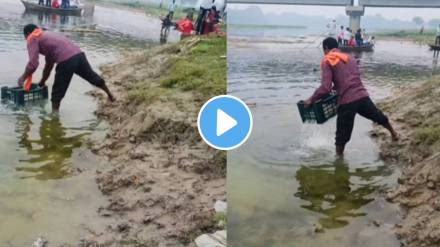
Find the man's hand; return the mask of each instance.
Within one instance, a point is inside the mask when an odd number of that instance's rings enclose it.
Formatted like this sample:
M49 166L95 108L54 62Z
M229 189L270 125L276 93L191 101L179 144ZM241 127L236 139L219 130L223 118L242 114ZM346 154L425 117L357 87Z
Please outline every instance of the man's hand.
M44 87L45 86L45 82L44 81L40 81L38 85L40 87Z
M23 76L20 76L17 81L18 86L22 87L24 83L25 79Z
M307 108L311 107L311 106L313 103L309 100L305 100L304 103L304 107Z

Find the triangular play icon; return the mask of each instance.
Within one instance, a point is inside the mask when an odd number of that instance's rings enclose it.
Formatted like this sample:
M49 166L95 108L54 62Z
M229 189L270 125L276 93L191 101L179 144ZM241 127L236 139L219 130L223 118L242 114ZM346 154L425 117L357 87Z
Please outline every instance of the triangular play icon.
M237 125L237 121L233 118L220 109L217 109L217 122L216 135L219 136L223 135L225 133Z

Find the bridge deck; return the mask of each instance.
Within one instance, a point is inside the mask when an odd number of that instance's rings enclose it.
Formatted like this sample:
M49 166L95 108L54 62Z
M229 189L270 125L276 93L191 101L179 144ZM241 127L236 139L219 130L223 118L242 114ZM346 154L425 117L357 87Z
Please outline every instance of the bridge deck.
M414 8L440 8L440 0L358 0L360 5L367 7L391 7ZM345 6L354 4L354 0L228 0L228 3L254 4L273 4L296 5L310 5L333 6Z
M296 5L314 5L333 6L342 6L351 5L353 4L353 0L268 0L228 0L227 3L232 3L253 4L275 4Z

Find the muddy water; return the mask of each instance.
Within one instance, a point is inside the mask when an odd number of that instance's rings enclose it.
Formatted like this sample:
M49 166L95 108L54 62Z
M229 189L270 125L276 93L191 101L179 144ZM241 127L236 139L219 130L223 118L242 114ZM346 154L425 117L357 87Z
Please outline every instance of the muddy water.
M106 163L96 157L88 150L86 142L89 138L100 140L105 133L106 124L98 121L94 115L96 104L93 98L85 93L93 89L88 83L75 76L62 103L60 116L52 116L48 101L21 108L5 104L0 106L0 190L0 246L28 246L40 235L50 240L51 246L58 246L63 243L77 243L82 236L89 236L111 222L99 217L97 209L106 203L94 180L96 168ZM78 32L64 32L65 35L73 39L86 53L90 61L95 68L104 63L114 61L129 51L149 48L159 43L160 27L158 20L148 18L142 13L119 9L96 6L94 16L78 17L64 17L25 12L20 2L13 0L2 0L0 11L0 85L13 86L23 70L27 60L27 55L21 29L23 25L32 22L53 31L60 31L66 29L96 27L97 32L84 33ZM38 81L41 74L41 68L34 74ZM52 77L48 82L49 88L53 82Z
M228 153L228 238L230 246L348 246L401 246L390 229L399 218L398 208L382 200L381 192L394 185L400 172L394 167L388 167L379 159L378 148L368 135L373 125L367 120L357 117L352 139L347 147L345 160L337 160L334 156L334 146L335 118L321 126L302 124L295 102L310 96L319 84L319 62L322 55L317 42L310 45L308 41L318 40L314 36L304 39L284 38L285 43L271 43L267 37L261 42L255 38L241 37L231 37L228 44L229 51L228 92L256 105L251 109L254 117L254 127L252 135L245 145ZM359 56L363 79L373 99L377 100L389 95L395 87L416 83L428 78L435 72L432 55L426 47L408 43L381 41L374 53Z

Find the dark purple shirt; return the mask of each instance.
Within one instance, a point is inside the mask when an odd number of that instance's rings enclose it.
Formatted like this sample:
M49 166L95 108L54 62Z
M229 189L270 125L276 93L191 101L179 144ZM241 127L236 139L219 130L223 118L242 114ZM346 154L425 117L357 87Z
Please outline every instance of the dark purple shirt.
M73 56L78 54L82 52L80 48L67 38L59 34L48 32L44 32L38 37L33 39L27 46L29 57L29 61L26 67L26 76L30 75L38 68L39 64L39 54L45 55L46 63L54 63L58 64L67 60Z
M324 96L332 91L332 89L336 90L338 97L338 104L341 105L353 102L359 99L369 96L369 95L362 82L360 76L360 71L357 63L355 58L349 55L349 59L347 63L340 61L337 65L333 67L328 63L324 63L322 67L321 85L314 93L310 99L312 103Z

